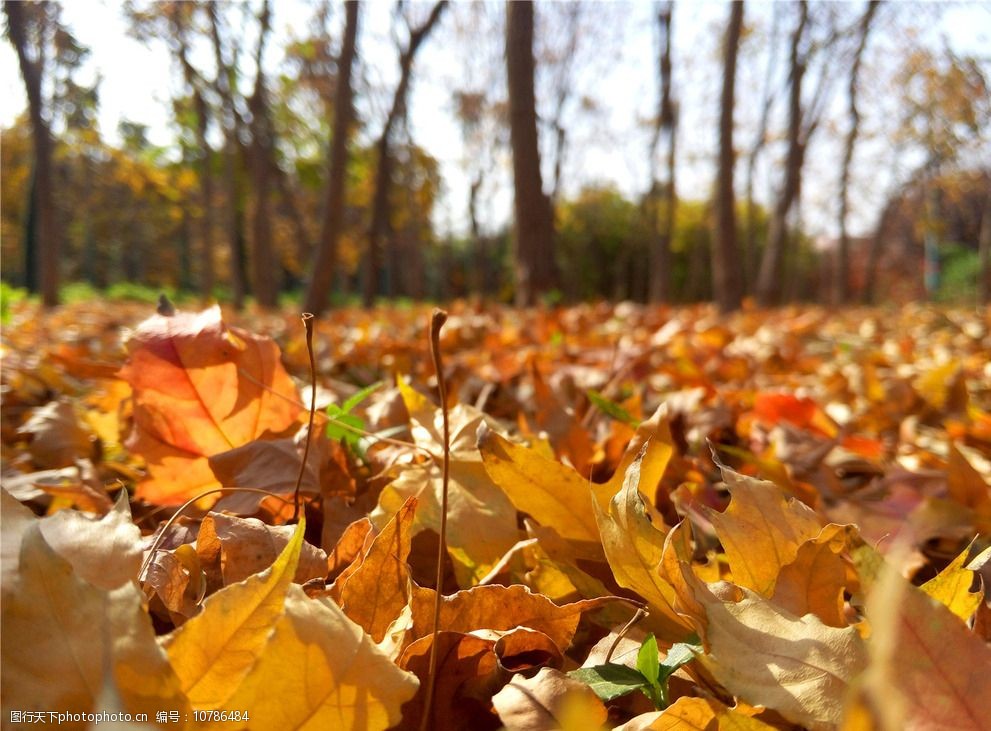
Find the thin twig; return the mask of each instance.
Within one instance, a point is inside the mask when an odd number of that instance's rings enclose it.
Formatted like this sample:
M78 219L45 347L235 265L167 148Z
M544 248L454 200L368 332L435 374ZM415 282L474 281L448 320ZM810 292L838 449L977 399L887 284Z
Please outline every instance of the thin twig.
M437 560L436 588L429 669L425 693L424 710L420 727L421 731L426 731L430 726L437 669L437 643L439 631L440 612L443 595L444 560L447 551L446 546L450 452L449 425L446 386L440 348L440 332L449 315L443 310L435 309L432 314L430 328L430 347L437 380L443 420L443 445L442 494L439 542Z
M621 641L632 627L643 618L647 616L648 612L645 608L641 606L630 620L620 631L611 646L605 659L605 663L609 663L613 654Z
M313 430L316 405L316 371L313 347L313 323L314 315L310 313L302 313L302 321L304 326L306 343L309 359L311 383L311 401L309 409L309 420L304 449L299 472L295 485L293 501L294 511L290 523L294 523L298 520L300 503L299 498L300 490L305 471Z

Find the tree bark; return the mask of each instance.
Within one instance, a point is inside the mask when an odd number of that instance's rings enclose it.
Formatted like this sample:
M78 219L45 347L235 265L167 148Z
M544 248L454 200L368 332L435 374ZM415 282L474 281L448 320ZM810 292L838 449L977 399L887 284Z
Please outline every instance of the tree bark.
M196 116L196 138L199 158L200 212L200 247L199 286L201 298L205 301L212 297L215 280L213 252L213 192L212 149L206 137L209 120L209 109L203 94L202 81L189 59L189 49L182 6L178 3L168 5L170 25L178 44L176 53L183 72L184 79L191 92Z
M416 29L411 29L408 46L400 54L400 79L393 96L392 104L381 133L376 143L377 163L366 267L364 286L364 305L369 308L373 303L375 296L379 291L384 243L391 230L389 198L393 172L392 137L397 123L405 113L413 61L424 40L436 24L447 5L447 0L440 0L434 6L426 21ZM396 271L387 271L388 281L384 291L391 296L395 293Z
M899 197L897 194L889 198L880 216L872 238L870 247L865 275L865 284L862 296L863 305L877 305L876 294L876 282L883 244L889 221L894 215L898 206Z
M44 48L36 48L36 58L32 59L30 53L28 4L14 0L5 0L4 7L8 20L9 37L16 50L28 100L34 156L29 208L33 230L29 227L27 246L34 250L34 257L26 257L26 263L35 269L24 277L28 283L35 282L39 285L43 306L48 307L57 306L59 299L59 286L60 244L58 233L57 213L53 193L53 154L54 146L49 125L45 115L42 93L42 81L45 69ZM50 4L43 1L40 8L29 8L47 16Z
M305 300L305 310L318 315L326 310L337 264L337 249L343 226L345 195L345 177L348 160L348 138L354 114L353 106L352 69L355 56L359 14L358 0L347 0L345 4L346 14L345 29L338 66L338 76L335 94L334 117L324 214Z
M237 69L236 58L229 64L224 60L218 15L218 4L207 3L217 73L214 85L221 99L223 112L221 121L225 136L224 153L224 172L226 188L227 218L226 224L230 257L230 275L233 303L236 310L243 307L247 286L245 245L242 215L241 187L239 183L237 152L242 148L238 136L239 122L234 102L231 80Z
M712 254L713 294L721 312L728 312L739 308L741 304L742 289L736 233L734 181L735 156L733 146L733 115L734 107L736 64L743 19L743 2L732 2L728 28L725 36L723 82L720 119L720 146L718 175L716 183L715 226Z
M860 34L851 69L848 88L848 112L850 124L845 143L843 159L841 164L839 214L839 239L834 273L833 292L833 303L838 306L849 302L849 238L847 227L850 170L860 126L861 117L857 104L858 80L862 57L866 47L872 20L881 0L870 0L860 22Z
M540 165L534 85L535 62L533 52L534 24L534 8L531 0L518 0L507 3L506 53L510 124L515 196L515 215L516 301L518 306L532 306L541 295L557 287L557 268L554 259L554 225L549 200L543 191Z
M255 204L253 213L252 260L252 289L258 305L266 309L276 308L277 303L277 289L275 279L275 259L272 246L271 204L272 170L274 166L272 128L270 119L265 75L263 69L264 48L271 28L271 14L268 0L264 0L259 17L259 38L256 56L256 70L255 86L248 103L251 114L252 149L251 162Z
M649 297L651 302L668 302L671 298L671 250L677 201L675 177L676 129L677 122L676 104L673 99L671 50L673 39L672 32L673 0L669 0L660 6L657 18L660 41L658 72L660 95L657 121L652 138L650 152L651 166L653 170L658 145L662 137L666 139L666 181L662 188L653 173L650 195L650 220L653 242L652 249ZM662 192L664 202L662 215Z
M799 6L799 21L792 36L790 56L789 111L787 138L788 146L786 155L784 179L771 219L767 245L762 258L756 289L757 300L763 307L778 303L781 294L780 287L782 276L784 254L789 234L787 218L792 206L800 191L801 175L807 143L807 135L803 135L802 124L802 83L806 68L806 60L799 50L808 20L808 3L803 0Z
M780 15L777 5L772 10L773 15L770 46L767 65L765 69L764 86L761 115L753 145L748 154L746 168L746 225L742 259L743 289L745 293L752 293L754 284L754 273L757 256L757 206L754 195L754 180L757 161L765 146L771 110L776 96L771 86L777 58L776 50Z

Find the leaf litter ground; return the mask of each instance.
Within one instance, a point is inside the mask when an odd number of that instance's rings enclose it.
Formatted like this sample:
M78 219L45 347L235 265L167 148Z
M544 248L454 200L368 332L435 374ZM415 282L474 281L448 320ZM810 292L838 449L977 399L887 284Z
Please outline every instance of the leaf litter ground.
M450 424L450 479L443 586L435 586L444 442L436 380L428 353L426 308L337 311L316 323L317 417L300 483L306 519L290 525L308 418L309 358L298 313L224 316L217 308L162 317L142 305L91 302L44 313L20 304L3 330L3 727L48 711L68 714L68 727L87 728L92 712L148 714L148 726L270 729L421 727L432 650L437 657L431 727L450 729L980 728L991 715L985 668L991 667L991 613L983 591L991 575L991 313L915 306L840 311L800 308L720 316L710 307L673 309L601 304L524 312L497 306L455 305L442 335ZM441 590L438 633L432 611Z

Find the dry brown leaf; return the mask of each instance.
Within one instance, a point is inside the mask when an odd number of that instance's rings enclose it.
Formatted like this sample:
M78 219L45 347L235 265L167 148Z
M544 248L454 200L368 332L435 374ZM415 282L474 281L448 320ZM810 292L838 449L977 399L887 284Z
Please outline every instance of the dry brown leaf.
M156 643L150 619L143 609L137 585L129 581L110 591L96 587L74 574L72 566L47 545L37 520L24 531L16 577L3 577L3 627L2 660L4 671L3 714L6 723L11 710L80 713L94 712L107 669L121 693L125 709L132 713L148 713L153 719L155 712L167 707L188 714L189 705L163 652ZM65 726L78 729L88 728L85 721Z
M76 459L90 456L91 446L89 433L81 424L71 401L66 398L61 398L32 410L31 415L19 431L21 436L30 436L29 451L35 464L41 468L58 468L73 465Z
M722 602L710 592L701 592L700 600L705 605L708 621L706 636L709 653L698 658L718 681L732 693L748 703L774 709L790 721L819 729L841 721L844 700L851 684L867 666L867 650L855 627L840 629L827 626L811 613L797 618L745 588L744 597L738 602Z
M294 534L295 525L270 526L257 519L233 516L211 511L204 519L201 529L204 538L215 535L220 547L220 562L224 585L234 584L264 570L273 564ZM293 582L302 584L311 579L327 577L328 559L322 549L304 542L293 578Z
M407 561L411 545L411 530L417 504L415 498L410 498L374 539L357 568L342 582L335 586L338 602L350 619L365 629L375 642L381 642L391 624L409 602L411 590L411 581Z
M564 652L569 647L583 612L594 610L616 599L612 597L577 601L560 606L520 585L506 586L478 586L442 597L439 627L446 631L467 633L477 630L506 630L523 627L543 632ZM412 600L414 622L412 632L414 638L424 637L432 631L433 609L436 594L433 590L415 587Z
M440 729L495 729L499 725L490 710L490 698L505 681L507 676L500 667L494 649L495 641L459 632L440 631L437 635L437 669L433 711L433 727ZM409 645L398 662L399 667L415 674L420 680L420 690L415 697L403 706L403 723L400 728L412 731L419 728L422 717L427 712L424 706L424 691L429 673L429 661L434 637L428 634Z
M514 676L507 685L492 698L492 702L507 731L550 731L560 729L567 731L597 731L603 728L608 714L604 705L588 686L554 669L543 668L534 677Z
M812 613L826 624L833 627L846 627L847 623L844 613L844 592L847 586L847 566L841 555L847 544L847 528L831 524L823 528L817 537L800 545L794 560L783 566L776 580L771 600L780 607L797 616Z

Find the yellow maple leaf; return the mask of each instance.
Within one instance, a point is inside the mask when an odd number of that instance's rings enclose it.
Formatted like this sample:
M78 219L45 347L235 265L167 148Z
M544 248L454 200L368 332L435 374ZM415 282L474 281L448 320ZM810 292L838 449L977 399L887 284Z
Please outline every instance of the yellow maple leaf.
M272 566L263 572L220 590L205 601L202 612L161 640L184 691L196 709L216 709L223 706L263 652L274 625L282 614L287 589L295 573L303 541L306 520L301 519L291 539Z
M298 585L290 585L285 599L285 612L275 625L274 632L254 666L225 707L250 709L250 721L236 728L294 730L301 729L385 729L400 721L402 704L414 696L419 684L414 674L399 669L359 626L352 622L330 598L309 599Z
M592 543L597 548L600 539L588 487L590 482L571 468L554 459L547 458L535 450L513 443L489 429L479 438L479 446L486 471L492 479L507 495L517 510L529 514L541 525L551 527L562 537L580 543Z
M780 488L773 483L742 475L723 467L723 477L733 497L725 512L707 511L725 552L735 584L751 589L766 597L770 596L782 567L794 560L802 543L817 537L822 529L822 521L813 510L793 498L786 500Z

